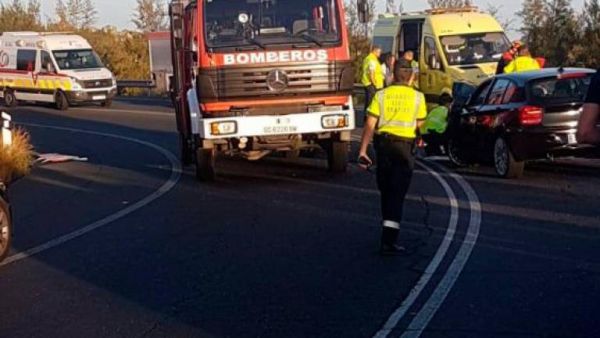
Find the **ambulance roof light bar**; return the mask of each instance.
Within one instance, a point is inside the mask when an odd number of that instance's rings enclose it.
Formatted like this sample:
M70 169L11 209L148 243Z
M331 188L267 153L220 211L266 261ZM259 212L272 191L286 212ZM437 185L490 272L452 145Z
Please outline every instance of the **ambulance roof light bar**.
M466 6L466 7L444 8L437 8L431 9L424 11L428 14L432 14L433 15L438 14L459 13L465 13L480 12L479 8L476 6Z

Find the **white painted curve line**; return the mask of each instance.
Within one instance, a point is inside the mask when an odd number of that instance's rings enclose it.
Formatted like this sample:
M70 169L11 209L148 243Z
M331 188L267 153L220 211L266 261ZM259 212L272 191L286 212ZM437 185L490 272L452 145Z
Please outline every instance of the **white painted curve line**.
M168 180L156 191L139 201L115 213L72 232L56 238L37 246L9 257L0 263L0 267L17 262L51 249L96 230L122 218L146 206L164 195L173 189L177 184L181 176L181 167L177 158L169 151L157 145L141 140L129 137L112 134L91 131L72 128L60 127L37 124L22 123L19 125L41 128L58 130L107 137L135 143L146 146L157 151L167 158L171 164L171 174Z
M379 338L386 337L395 329L399 322L406 314L428 284L440 265L448 251L456 233L459 216L459 204L455 194L448 182L443 177L428 166L420 162L419 164L438 181L445 191L448 198L451 211L448 228L444 237L435 255L415 285L411 290L407 298L402 303L399 308L394 311L380 330L376 333L374 337Z
M459 184L466 194L469 201L471 215L469 225L465 238L458 252L446 273L428 300L423 306L420 311L409 325L402 338L417 338L421 335L445 300L461 273L469 259L479 237L481 222L481 206L479 198L474 190L468 182L458 174L452 173L438 165L434 164L437 167L448 174Z

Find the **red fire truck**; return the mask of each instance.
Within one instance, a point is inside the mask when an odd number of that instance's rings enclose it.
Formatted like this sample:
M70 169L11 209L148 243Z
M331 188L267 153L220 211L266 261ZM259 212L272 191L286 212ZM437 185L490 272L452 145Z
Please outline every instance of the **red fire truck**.
M351 64L343 0L201 0L195 1L173 0L170 5L171 37L174 74L171 83L172 97L176 110L181 146L181 157L184 164L195 164L198 180L211 181L215 176L215 158L218 153L242 156L251 160L259 159L273 152L287 152L295 155L302 149L319 147L327 152L329 168L332 172L343 172L347 165L350 134L355 124L352 96L354 74Z

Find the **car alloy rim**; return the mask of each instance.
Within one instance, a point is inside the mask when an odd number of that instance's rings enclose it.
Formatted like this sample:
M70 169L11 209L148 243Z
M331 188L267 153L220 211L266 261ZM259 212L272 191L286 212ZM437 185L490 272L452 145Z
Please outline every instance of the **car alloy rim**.
M506 144L504 140L500 138L496 141L494 154L495 160L495 164L499 174L503 175L507 172L508 164L508 149Z
M8 217L1 209L0 212L0 253L4 252L7 248L6 247L8 243L9 237L10 236L9 229Z

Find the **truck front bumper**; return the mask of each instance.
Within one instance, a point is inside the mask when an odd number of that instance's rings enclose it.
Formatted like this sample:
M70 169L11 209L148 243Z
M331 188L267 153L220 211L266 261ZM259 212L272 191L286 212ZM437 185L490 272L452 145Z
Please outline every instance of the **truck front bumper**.
M194 133L198 135L203 139L212 140L246 137L286 135L295 134L311 134L332 133L346 131L350 131L355 129L355 112L351 105L346 109L331 111L306 113L282 115L252 116L246 116L215 118L200 118L192 124L198 126Z

